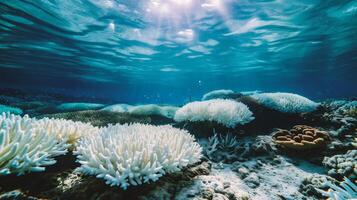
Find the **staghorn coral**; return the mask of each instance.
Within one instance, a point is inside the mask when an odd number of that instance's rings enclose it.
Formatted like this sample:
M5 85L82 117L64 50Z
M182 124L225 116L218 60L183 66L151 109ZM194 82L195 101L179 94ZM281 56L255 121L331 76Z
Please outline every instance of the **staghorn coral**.
M337 176L335 175L345 176L349 178L356 178L357 176L357 150L349 150L346 154L334 155L336 156L329 157L325 157L323 161L323 164L330 169L327 173L331 176Z
M75 122L71 120L59 119L49 118L45 117L45 118L38 120L37 122L42 128L48 132L55 134L55 136L59 139L63 138L67 138L67 142L73 146L77 140L85 135L88 135L93 134L99 131L99 128L95 127L88 123L79 122Z
M277 92L275 93L263 93L255 94L251 95L251 97L258 101L261 104L269 108L285 113L302 113L314 111L318 107L319 103L316 103L310 100L309 99L299 95L291 93L285 93Z
M332 200L349 200L356 199L357 197L357 185L347 178L344 178L344 181L341 182L339 186L334 184L329 181L326 181L326 185L330 188L328 191L326 191L316 188L316 190L320 192L323 196L330 197L327 199Z
M187 121L195 122L198 121L214 121L223 125L230 128L233 128L239 124L243 125L244 124L248 123L254 119L253 114L245 104L231 100L216 99L214 100L203 101L199 102L199 101L189 103L177 110L175 115L174 120L178 122Z
M162 126L156 126L140 124L126 124L122 125L119 124L102 128L100 132L89 135L79 140L77 148L74 152L77 156L77 160L82 165L76 170L86 174L95 175L99 178L103 178L110 186L119 186L124 189L131 185L138 185L152 181L156 181L165 174L179 171L188 165L193 164L199 161L201 157L201 148L195 141L194 137L184 130L178 129L168 125Z
M13 115L3 113L0 117L0 175L16 174L21 175L30 172L35 172L44 171L46 166L55 164L56 162L52 157L65 154L67 151L68 146L66 142L67 138L58 139L56 135L42 128L36 119L32 119L25 115L24 117Z
M281 146L285 148L299 150L308 150L318 148L325 147L328 141L329 143L330 139L330 138L327 132L321 131L312 127L303 125L295 125L290 131L286 130L280 129L273 134L273 141L280 146Z

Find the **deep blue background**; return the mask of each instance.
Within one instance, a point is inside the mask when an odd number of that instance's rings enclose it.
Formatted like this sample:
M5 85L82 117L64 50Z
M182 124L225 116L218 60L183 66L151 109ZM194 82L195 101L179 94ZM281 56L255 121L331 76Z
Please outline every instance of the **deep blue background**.
M7 87L29 89L92 97L106 97L118 102L139 103L181 103L190 99L198 99L205 93L214 89L231 89L239 91L256 90L293 92L318 100L329 98L357 96L357 1L317 1L271 1L197 0L185 5L177 5L173 0L133 1L105 0L101 1L77 0L41 0L37 1L23 0L2 1L0 7L0 87Z

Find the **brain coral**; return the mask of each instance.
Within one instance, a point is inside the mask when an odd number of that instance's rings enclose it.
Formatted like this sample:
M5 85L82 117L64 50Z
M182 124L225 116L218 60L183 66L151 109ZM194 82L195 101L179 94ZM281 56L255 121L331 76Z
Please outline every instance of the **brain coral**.
M290 131L286 130L280 129L274 133L273 137L273 141L277 144L283 147L291 149L302 150L307 150L325 147L330 140L328 133L309 126L303 125L295 125Z
M310 112L315 110L319 104L312 101L302 96L296 94L288 93L282 93L279 92L275 93L264 93L254 94L250 96L255 99L261 104L262 104L267 107L281 112L288 113L299 113Z
M54 164L56 162L53 157L67 153L67 148L66 137L60 140L56 138L55 134L50 133L42 128L37 122L37 120L29 118L26 114L24 117L13 115L3 113L0 117L0 175L16 174L21 175L27 172L33 172L44 171L46 166Z
M105 179L106 183L112 186L116 185L125 189L130 185L139 185L148 182L157 180L166 173L171 173L177 171L186 166L198 162L201 157L201 147L195 141L194 137L184 130L178 129L168 125L164 126L156 126L140 124L126 124L122 125L118 124L102 128L100 132L84 137L79 140L76 151L74 152L77 156L78 161L82 165L76 170L86 174L95 175L99 178Z
M203 101L199 102L199 101L189 103L184 106L178 110L177 110L175 115L174 120L179 122L186 121L193 121L191 122L200 121L214 121L226 126L232 128L239 124L244 124L248 123L254 119L253 114L245 104L231 100L215 99L213 100Z

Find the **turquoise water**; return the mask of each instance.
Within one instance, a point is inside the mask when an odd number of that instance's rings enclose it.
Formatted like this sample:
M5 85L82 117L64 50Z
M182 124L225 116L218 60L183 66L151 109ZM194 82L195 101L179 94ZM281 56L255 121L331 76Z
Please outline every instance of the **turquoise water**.
M5 87L51 91L71 95L94 96L125 102L181 103L190 99L197 99L210 90L219 89L275 91L299 93L312 99L320 99L355 96L357 92L357 1L307 0L302 1L288 0L265 1L231 0L150 0L143 1L97 0L1 0L0 8L0 87Z

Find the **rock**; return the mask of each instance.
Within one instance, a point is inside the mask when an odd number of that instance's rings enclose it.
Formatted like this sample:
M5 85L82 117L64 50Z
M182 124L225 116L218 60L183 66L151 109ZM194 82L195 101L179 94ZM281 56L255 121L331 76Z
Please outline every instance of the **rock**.
M249 187L254 188L258 187L260 185L259 180L259 179L258 175L254 172L250 174L245 178L243 179Z
M240 167L237 171L239 175L242 179L246 178L249 174L250 171L246 168L244 167Z

